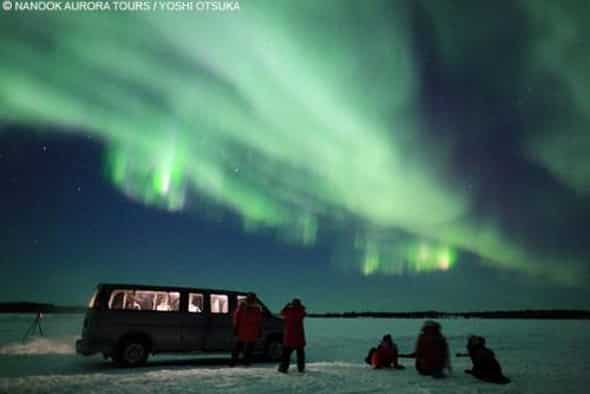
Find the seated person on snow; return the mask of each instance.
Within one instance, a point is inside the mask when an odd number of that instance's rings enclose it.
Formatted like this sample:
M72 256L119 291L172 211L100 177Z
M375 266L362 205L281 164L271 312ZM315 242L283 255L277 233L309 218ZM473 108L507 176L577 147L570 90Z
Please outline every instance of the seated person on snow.
M397 346L393 341L391 335L388 334L383 337L381 342L377 348L372 348L367 357L366 361L376 369L387 368L403 369L404 367L398 363L398 350Z
M473 366L471 370L465 370L465 372L483 381L500 384L505 384L511 381L503 375L501 367L495 356L494 352L485 346L485 338L478 336L470 336L467 344L468 356L472 359ZM457 354L457 356L466 356L466 354Z
M420 334L417 340L415 352L401 357L416 358L415 365L416 369L420 374L432 376L434 378L441 378L445 377L444 369L450 374L451 368L448 345L446 339L442 334L440 324L434 321L426 321L423 326Z

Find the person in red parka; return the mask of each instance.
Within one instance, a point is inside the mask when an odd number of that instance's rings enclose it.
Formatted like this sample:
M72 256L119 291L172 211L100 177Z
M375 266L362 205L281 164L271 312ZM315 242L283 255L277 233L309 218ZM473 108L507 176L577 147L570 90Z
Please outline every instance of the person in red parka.
M261 336L262 332L262 323L263 315L261 306L257 302L257 296L253 293L248 293L245 302L240 303L234 312L233 319L234 334L237 338L232 352L232 356L230 366L235 366L238 360L239 354L243 351L244 355L243 360L243 365L249 365L252 351L256 342L257 338Z
M444 371L446 368L450 374L451 368L448 345L446 339L442 334L440 324L434 321L426 321L423 326L417 341L415 352L404 357L411 357L416 359L415 364L416 370L423 375L429 375L435 378L441 378L445 377Z
M375 369L387 368L404 369L404 367L398 363L398 349L396 344L394 343L390 334L388 334L383 337L381 342L378 347L371 352L369 362Z
M291 354L295 349L297 358L297 366L299 372L304 372L305 368L305 357L304 348L306 344L303 321L306 313L305 308L299 299L295 298L281 310L281 314L284 319L283 351L278 371L286 374L289 368Z

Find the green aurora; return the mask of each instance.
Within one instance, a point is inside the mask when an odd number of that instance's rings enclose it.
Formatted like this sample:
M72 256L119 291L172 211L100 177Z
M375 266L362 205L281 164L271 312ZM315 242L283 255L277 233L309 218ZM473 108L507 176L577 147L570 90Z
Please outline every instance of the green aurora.
M334 263L363 275L416 273L451 269L464 251L480 256L483 263L571 285L577 284L583 264L577 256L551 255L516 241L491 219L474 216L471 195L453 175L448 162L449 146L428 140L424 131L434 126L425 122L419 99L421 85L411 44L408 1L373 1L242 1L239 12L213 13L1 13L0 18L0 120L38 126L39 132L56 132L41 126L54 125L64 132L98 137L110 147L104 165L111 181L130 198L171 211L202 209L194 196L239 214L247 232L271 227L288 240L313 245L323 227L346 227L350 220L362 223L350 242L355 258ZM534 31L525 66L530 84L548 73L566 88L571 105L568 121L545 125L529 134L522 150L562 182L583 195L590 192L588 95L590 60L586 54L563 56L579 35L590 36L579 9L588 7L583 2L554 12L557 6L548 1L529 0L521 3ZM456 19L440 2L425 2L449 65L468 55L470 48L494 33L475 26L471 40L451 28ZM395 242L374 234L403 232L404 240ZM570 26L566 34L554 26ZM564 129L575 118L579 123Z

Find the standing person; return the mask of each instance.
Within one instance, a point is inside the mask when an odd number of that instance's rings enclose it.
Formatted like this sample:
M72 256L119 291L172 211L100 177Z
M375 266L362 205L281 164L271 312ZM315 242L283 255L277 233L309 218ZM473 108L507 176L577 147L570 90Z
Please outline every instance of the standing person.
M295 298L281 310L281 314L284 319L283 352L278 371L286 374L289 368L291 354L295 349L297 358L297 367L299 372L304 372L305 368L305 357L304 348L306 344L303 321L306 313L305 308L299 299Z
M420 374L432 376L434 378L441 378L445 377L444 370L451 372L451 368L448 345L446 339L442 334L440 324L434 321L426 321L423 326L420 334L417 340L415 352L404 357L411 357L416 359L415 364L416 369Z
M243 365L250 365L251 355L253 349L257 338L261 336L262 332L262 321L263 315L261 306L257 302L257 298L255 293L248 293L245 302L240 303L233 315L234 334L237 338L232 352L232 356L230 366L235 366L238 360L239 355L243 350Z

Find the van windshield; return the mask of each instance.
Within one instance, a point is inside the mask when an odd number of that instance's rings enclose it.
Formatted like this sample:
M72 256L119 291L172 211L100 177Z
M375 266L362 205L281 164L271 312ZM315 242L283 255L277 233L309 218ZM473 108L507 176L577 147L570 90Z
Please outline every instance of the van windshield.
M91 309L95 307L96 299L97 298L98 290L95 290L89 302L88 307L88 308L92 308Z

